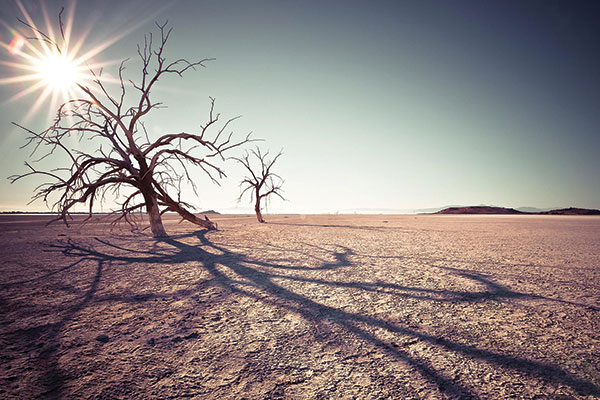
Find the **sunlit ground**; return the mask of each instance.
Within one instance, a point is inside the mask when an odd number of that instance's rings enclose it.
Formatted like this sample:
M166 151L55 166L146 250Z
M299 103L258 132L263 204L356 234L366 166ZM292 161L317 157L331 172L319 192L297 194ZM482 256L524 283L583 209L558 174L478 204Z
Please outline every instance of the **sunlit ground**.
M221 231L205 232L172 216L165 221L170 239L156 241L149 234L135 235L125 229L108 232L105 225L42 228L46 216L6 216L0 219L0 241L3 247L1 281L3 301L0 320L2 392L7 398L103 398L326 399L331 398L392 399L590 399L600 396L600 286L600 217L506 216L266 216L267 224L257 224L255 216L213 216Z

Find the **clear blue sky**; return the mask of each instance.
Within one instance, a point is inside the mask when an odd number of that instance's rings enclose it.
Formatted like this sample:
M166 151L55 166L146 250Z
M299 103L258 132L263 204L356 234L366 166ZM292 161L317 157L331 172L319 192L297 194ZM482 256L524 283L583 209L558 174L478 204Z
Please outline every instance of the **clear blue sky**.
M570 206L600 208L600 27L598 2L546 1L481 2L476 1L180 1L171 4L96 57L103 60L135 57L136 44L153 28L153 20L168 20L174 29L167 51L169 57L190 59L217 58L204 69L187 74L183 79L166 79L153 95L168 106L146 121L154 133L196 129L205 119L209 95L215 97L223 116L244 115L235 126L240 136L249 131L266 140L261 146L285 153L278 164L288 202L273 201L272 211L301 212L330 212L357 209L412 209L452 204L551 207ZM6 104L8 99L27 85L1 85L0 121L3 127L0 139L0 209L23 209L37 181L33 179L12 185L3 177L22 171L29 151L17 150L25 136L10 125L10 121L22 122L36 94ZM165 1L79 1L76 7L74 37L91 28L85 47L102 42L163 6ZM229 176L220 187L211 184L198 171L197 178L202 187L199 198L186 189L184 197L201 208L224 210L235 207L242 171L234 164L224 164ZM4 0L0 18L9 25L15 25L21 11L9 0ZM38 129L48 124L47 108L27 120L27 125ZM35 21L42 25L43 17L37 1L23 1ZM50 1L45 4L53 20L65 2ZM10 42L11 32L3 25L0 40ZM2 78L15 73L9 66L0 65ZM11 56L2 48L2 61L9 61ZM127 71L136 74L134 59ZM41 202L27 208L43 209Z

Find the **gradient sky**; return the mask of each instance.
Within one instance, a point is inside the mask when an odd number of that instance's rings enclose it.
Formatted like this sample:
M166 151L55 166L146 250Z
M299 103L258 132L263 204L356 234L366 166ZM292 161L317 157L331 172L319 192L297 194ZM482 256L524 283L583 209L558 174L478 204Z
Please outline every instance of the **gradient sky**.
M179 79L165 79L153 94L170 108L156 112L147 122L154 133L193 130L205 121L209 96L214 96L223 116L244 115L235 126L240 136L251 130L271 151L285 150L277 169L284 178L285 202L274 200L270 210L286 212L330 212L363 209L409 209L442 206L446 204L600 208L600 2L547 1L482 2L478 1L195 1L180 0L152 15L165 1L78 1L73 36L92 28L86 46L93 46L148 16L148 20L97 57L104 60L134 57L137 43L153 28L153 21L168 19L174 30L167 51L169 57L190 59L217 58L203 69ZM0 120L3 126L0 143L0 209L24 209L37 180L33 179L12 185L4 177L23 170L29 151L17 150L25 136L10 125L10 121L22 122L36 94L6 104L6 100L27 86L1 85ZM183 197L200 207L226 211L235 206L243 171L234 164L224 164L229 176L218 187L199 174L200 198L186 190ZM21 14L11 0L4 0L0 18L12 26ZM49 123L46 107L26 122L31 128L42 128ZM37 23L44 20L36 1L23 1ZM47 1L47 9L52 17L68 2ZM3 43L11 39L9 30L1 26ZM0 66L3 78L16 72L5 66ZM27 209L44 210L43 203L35 203ZM131 61L128 71L135 75L135 60ZM12 56L2 49L2 61Z

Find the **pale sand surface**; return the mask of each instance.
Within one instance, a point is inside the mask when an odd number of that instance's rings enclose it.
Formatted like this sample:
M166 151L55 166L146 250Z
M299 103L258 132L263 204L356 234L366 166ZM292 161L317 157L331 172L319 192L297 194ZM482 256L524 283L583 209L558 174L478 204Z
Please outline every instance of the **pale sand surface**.
M44 227L47 216L0 216L1 273L0 278L0 398L49 398L346 399L430 399L463 398L498 399L600 399L600 218L541 216L390 216L376 215L302 216L267 216L268 224L259 225L253 216L215 216L221 230L207 233L171 217L165 225L172 238L160 241L122 229L110 231L102 224Z

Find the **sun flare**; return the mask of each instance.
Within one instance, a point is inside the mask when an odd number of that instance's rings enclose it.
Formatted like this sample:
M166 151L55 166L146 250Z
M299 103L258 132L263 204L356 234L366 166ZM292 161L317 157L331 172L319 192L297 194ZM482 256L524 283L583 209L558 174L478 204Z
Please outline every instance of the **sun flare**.
M43 1L41 4L44 26L38 27L21 0L14 0L24 17L13 28L0 18L0 24L9 29L11 39L7 42L0 41L0 51L2 47L6 52L0 52L0 85L10 85L19 89L6 103L28 96L36 96L25 117L26 121L44 105L48 105L48 118L52 117L60 103L64 103L85 94L80 87L85 87L94 92L98 90L95 80L101 80L102 84L129 85L103 72L104 68L120 64L121 60L98 60L99 54L129 34L153 19L168 7L166 6L158 9L124 28L113 32L109 37L99 40L92 46L86 45L92 26L88 24L86 29L74 35L74 13L76 1L58 14L58 23L52 24Z
M60 11L58 24L52 24L43 3L42 4L45 26L40 28L33 20L20 0L15 1L24 16L14 28L4 24L10 30L12 38L9 42L0 44L7 51L1 54L0 64L4 76L0 78L0 85L11 85L20 89L6 102L10 102L24 97L35 95L35 100L28 110L25 120L29 119L44 103L49 106L48 117L52 117L59 104L78 97L83 94L80 86L93 88L92 82L96 79L102 79L103 83L120 83L111 77L96 75L92 72L99 73L103 68L119 63L115 61L98 61L96 56L137 27L137 24L129 29L116 34L86 50L82 51L90 30L85 31L75 39L73 34L74 18L74 3L66 12L63 20Z
M84 80L85 76L81 67L76 64L70 57L57 52L35 61L41 80L42 79L51 89L59 91L70 91L75 89L77 83Z

